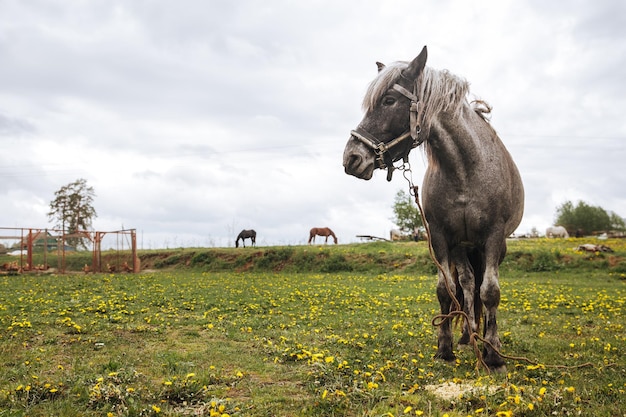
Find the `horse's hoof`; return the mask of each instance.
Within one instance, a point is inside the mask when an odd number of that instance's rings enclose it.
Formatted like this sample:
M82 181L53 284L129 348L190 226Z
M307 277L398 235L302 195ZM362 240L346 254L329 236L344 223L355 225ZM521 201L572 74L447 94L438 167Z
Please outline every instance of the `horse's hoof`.
M492 367L490 366L489 368L490 372L497 374L506 374L507 370L506 365L500 365L498 366Z
M447 354L437 352L434 356L435 359L443 361L447 363L455 363L456 361L456 356L452 353L445 353Z

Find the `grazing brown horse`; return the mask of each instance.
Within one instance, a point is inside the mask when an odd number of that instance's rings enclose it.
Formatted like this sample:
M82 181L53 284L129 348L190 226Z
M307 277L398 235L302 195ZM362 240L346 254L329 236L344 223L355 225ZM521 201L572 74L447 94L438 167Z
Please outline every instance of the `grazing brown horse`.
M241 239L244 249L245 247L245 239L249 238L251 241L251 245L255 247L256 237L256 231L252 229L248 230L242 230L237 237L236 242L236 247L239 247L239 240Z
M500 301L499 266L506 254L506 239L518 226L523 215L524 195L522 182L515 163L484 115L492 110L485 102L468 102L469 82L448 72L426 67L427 51L426 46L412 62L397 62L388 66L378 64L379 74L370 85L363 102L365 117L352 133L344 151L343 163L346 173L369 181L376 168L388 169L387 180L391 179L393 163L401 159L407 163L410 149L424 144L428 163L423 182L422 198L425 217L430 229L430 238L435 257L440 265L437 293L442 315L452 312L454 298L458 299L467 318L459 344L469 344L471 335L478 331L481 315L484 315L484 333L483 361L492 370L501 371L505 369L504 361L497 351L501 347L495 315ZM450 318L439 325L437 358L449 361L455 361Z
M330 236L332 236L336 245L338 242L337 238L333 231L330 228L326 227L324 228L312 228L310 231L310 236L308 242L310 244L315 241L315 236L326 236L325 243L327 243L329 235Z

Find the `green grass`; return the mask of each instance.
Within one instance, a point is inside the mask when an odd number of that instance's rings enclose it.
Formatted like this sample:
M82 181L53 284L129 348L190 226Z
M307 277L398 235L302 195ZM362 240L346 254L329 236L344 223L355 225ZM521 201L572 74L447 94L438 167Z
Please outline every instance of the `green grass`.
M432 266L420 259L428 254L424 244L373 244L252 249L180 250L159 260L177 255L182 264L168 263L167 269L138 274L0 275L0 415L18 416L152 416L156 415L305 416L399 416L572 415L621 416L626 408L626 305L626 276L620 267L626 249L621 241L608 242L617 251L612 254L586 254L573 251L577 241L513 241L501 273L502 299L498 321L505 355L528 357L538 365L509 359L506 375L490 375L476 367L477 360L471 351L460 351L455 365L432 360L437 334L430 321L438 311ZM457 388L449 398L439 395L441 390ZM193 256L202 258L195 267L188 262ZM319 272L297 272L306 266ZM217 261L216 272L206 266Z

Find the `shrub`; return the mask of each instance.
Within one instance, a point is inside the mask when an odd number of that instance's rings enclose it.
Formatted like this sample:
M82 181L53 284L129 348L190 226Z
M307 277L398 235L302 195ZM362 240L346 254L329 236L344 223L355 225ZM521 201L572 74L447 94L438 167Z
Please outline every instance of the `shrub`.
M321 272L347 272L352 271L352 267L350 263L346 259L344 255L336 253L333 253L328 257L324 260L320 268Z
M262 257L258 258L255 264L255 269L260 270L274 270L281 269L281 266L290 259L294 252L294 249L287 247L282 247L275 249L270 249L266 250Z
M533 259L527 270L531 272L546 272L555 270L559 267L554 255L550 252L546 251L539 251Z

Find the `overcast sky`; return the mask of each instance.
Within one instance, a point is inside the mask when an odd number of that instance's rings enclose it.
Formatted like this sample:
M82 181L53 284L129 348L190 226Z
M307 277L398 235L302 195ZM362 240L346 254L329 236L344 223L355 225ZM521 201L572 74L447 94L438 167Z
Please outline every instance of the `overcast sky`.
M516 161L526 188L526 209L518 233L527 233L534 227L541 231L553 223L557 207L566 201L583 201L626 217L626 2L615 0L573 1L373 1L365 0L253 1L0 0L0 227L52 227L46 215L56 190L82 177L95 189L95 230L137 229L139 248L194 246L233 246L236 234L243 228L256 228L258 246L306 244L311 226L333 227L341 243L356 242L359 234L387 236L392 227L394 194L409 187L399 172L389 184L381 170L368 182L344 174L341 157L350 132L362 119L361 102L368 83L376 76L376 61L412 60L427 44L430 67L448 70L469 80L473 94L493 105L491 122ZM413 181L421 185L426 162L421 150L412 150Z

